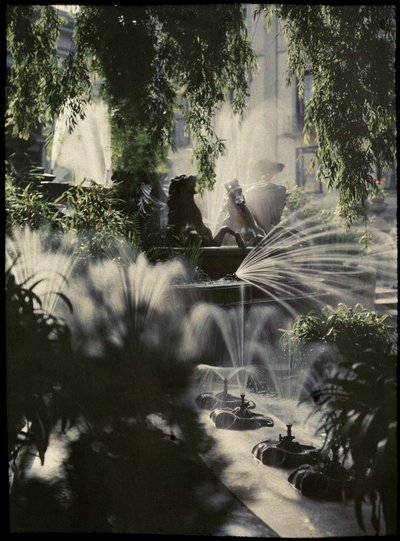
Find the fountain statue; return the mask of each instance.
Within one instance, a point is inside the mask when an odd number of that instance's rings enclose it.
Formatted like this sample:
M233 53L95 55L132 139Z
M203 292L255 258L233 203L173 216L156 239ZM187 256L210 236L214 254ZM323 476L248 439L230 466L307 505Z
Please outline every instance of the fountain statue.
M200 210L194 202L194 196L196 192L196 177L192 175L180 175L172 179L169 187L168 208L168 218L167 237L173 242L182 235L187 237L200 239L202 246L220 246L226 234L229 234L235 238L238 247L244 248L245 245L239 233L226 226L221 227L217 235L213 237L211 230L204 224Z
M280 221L286 204L286 200L287 192L285 187L266 181L265 177L261 177L261 179L246 190L246 197L247 203L259 225L262 227L266 234L270 232ZM283 169L283 164L281 164Z
M239 231L248 245L253 245L258 243L262 239L280 222L286 202L286 187L267 182L266 177L262 176L260 180L245 190L245 194L237 178L224 184L227 193L219 216L218 223ZM284 164L277 164L283 169Z
M264 229L258 224L252 212L247 204L241 186L236 178L229 182L224 184L227 192L227 196L222 211L223 220L222 227L228 227L240 232L242 236L248 245L256 244L265 237L266 233Z

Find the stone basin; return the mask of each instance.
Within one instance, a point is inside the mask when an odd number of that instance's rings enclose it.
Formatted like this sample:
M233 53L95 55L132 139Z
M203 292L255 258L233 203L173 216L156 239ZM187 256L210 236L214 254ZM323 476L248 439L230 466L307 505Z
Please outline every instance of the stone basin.
M250 285L238 280L230 280L220 279L220 280L204 282L194 282L186 284L181 284L173 286L176 294L178 295L179 300L189 307L198 302L202 302L216 304L222 306L232 306L238 304L242 301L246 305L252 304L252 295L253 289Z

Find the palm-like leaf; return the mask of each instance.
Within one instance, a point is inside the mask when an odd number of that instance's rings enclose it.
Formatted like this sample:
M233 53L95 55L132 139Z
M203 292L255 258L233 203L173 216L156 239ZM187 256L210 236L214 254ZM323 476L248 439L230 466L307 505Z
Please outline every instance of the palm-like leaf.
M60 381L59 364L69 343L68 329L61 321L42 309L42 299L32 290L44 280L34 280L30 286L25 285L34 277L30 277L21 284L17 283L13 271L15 260L6 271L6 328L7 350L7 414L9 442L9 459L14 462L15 468L22 448L28 449L23 455L19 467L24 467L31 463L35 448L43 464L49 440L50 433L57 418L52 414L51 399L54 394L54 385ZM61 292L61 297L70 309L72 309L70 302ZM25 461L29 454L30 460Z
M396 454L395 435L397 430L396 405L397 392L396 377L396 350L395 339L386 324L384 317L379 318L373 313L357 308L353 310L342 305L330 315L326 309L320 316L311 315L299 318L293 334L299 343L322 341L334 343L339 354L333 375L320 374L320 383L309 392L314 404L313 413L319 415L319 430L325 434L324 447L328 450L340 446L342 450L342 461L351 459L355 485L355 513L361 529L365 529L362 513L363 504L368 497L371 505L371 524L378 533L380 526L380 513L382 508L388 533L393 530L396 487Z

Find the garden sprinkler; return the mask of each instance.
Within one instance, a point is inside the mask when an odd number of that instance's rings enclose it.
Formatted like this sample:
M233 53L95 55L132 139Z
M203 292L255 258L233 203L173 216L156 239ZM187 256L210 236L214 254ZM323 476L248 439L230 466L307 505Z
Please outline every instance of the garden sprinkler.
M253 448L252 454L265 465L285 467L293 467L305 464L312 464L316 463L319 453L314 446L309 446L301 444L296 441L292 441L296 438L292 434L292 424L287 424L287 434L283 436L279 433L279 441L268 440L262 441Z

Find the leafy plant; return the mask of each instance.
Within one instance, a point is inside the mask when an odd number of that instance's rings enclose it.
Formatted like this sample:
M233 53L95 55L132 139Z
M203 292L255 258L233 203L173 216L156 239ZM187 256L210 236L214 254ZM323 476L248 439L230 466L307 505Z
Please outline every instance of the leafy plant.
M60 418L64 427L68 416L64 409L57 411L61 404L64 390L63 364L70 355L69 329L61 320L43 310L41 298L33 291L42 280L35 281L32 276L22 283L17 283L13 271L15 260L6 271L6 339L7 361L7 413L8 435L8 456L15 474L19 476L21 468L28 467L30 461L25 461L29 454L32 461L37 451L43 465L48 444L50 432ZM69 301L60 291L59 295L72 311Z
M302 187L296 186L287 194L284 213L290 213L297 212L304 209L310 202L310 197L305 191Z
M53 6L17 5L7 5L7 41L13 61L6 88L7 104L6 125L10 127L14 136L27 140L40 123L46 124L53 121L56 116L61 113L65 105L71 105L70 127L75 126L77 117L83 117L85 104L90 100L90 87L89 72L84 53L79 46L71 50L63 62L57 54L57 42L60 30L61 20Z
M199 267L200 262L202 254L202 244L201 239L197 240L192 240L190 243L190 240L186 238L187 239L183 239L183 251L182 255L184 259L188 262L190 266L193 270L193 275L196 277L202 273L201 269Z
M118 202L116 198L114 189L108 189L91 180L85 187L83 183L66 191L61 197L57 199L56 203L64 205L67 210L57 212L62 216L62 226L64 231L74 231L80 234L82 242L81 247L83 251L93 255L103 255L106 248L118 245L124 238L136 242L139 237L137 218L135 215L129 217L123 212L117 208Z
M175 110L180 107L194 139L194 152L199 172L199 189L211 188L215 181L215 161L224 149L224 143L216 134L212 122L217 106L225 100L229 89L235 92L233 107L236 113L242 114L248 94L248 74L255 66L255 56L248 39L243 7L239 4L210 4L205 6L189 5L130 5L80 5L74 16L73 46L66 60L61 62L56 50L61 21L54 6L7 6L7 43L13 60L7 83L7 124L12 126L14 134L26 138L39 122L51 121L68 105L71 110L69 124L72 129L78 118L83 117L85 104L91 99L92 80L101 80L101 93L110 108L114 156L113 165L134 168L139 167L144 156L148 161L145 168L152 169L162 161L167 146L173 146L172 136ZM188 105L178 104L178 93Z
M31 181L25 187L19 186L13 176L7 174L5 189L6 217L6 230L9 232L12 228L28 226L34 230L42 226L49 226L54 229L61 227L61 222L57 207L52 203L45 200L44 197Z
M396 534L397 490L397 452L396 448L397 432L397 406L396 357L393 353L382 358L376 350L364 350L363 360L355 362L347 360L339 363L336 374L326 380L319 389L314 392L319 394L314 413L321 413L320 428L326 435L326 448L331 449L339 444L343 452L343 463L350 454L353 465L352 469L355 480L355 508L358 524L365 530L361 507L367 498L372 506L371 523L378 534L380 530L380 509L382 509L386 525L386 535Z
M396 101L395 82L396 18L394 5L377 6L371 5L315 5L261 4L258 13L266 14L269 24L273 14L279 18L288 47L288 65L287 80L288 84L298 78L300 94L304 89L304 77L306 70L312 70L313 80L313 93L305 108L304 137L309 141L314 130L317 145L316 158L318 162L317 178L338 190L338 213L349 224L363 217L365 201L376 188L370 173L375 165L387 169L396 157Z
M325 450L340 448L342 452L342 463L350 459L352 463L352 471L355 481L355 511L360 528L365 529L361 507L367 498L372 506L371 522L376 531L380 531L380 508L383 512L387 534L394 534L396 529L396 467L396 432L397 428L396 405L397 386L396 375L396 357L397 347L395 334L385 322L386 316L379 316L358 306L353 309L340 304L336 311L326 306L320 314L311 314L298 318L291 334L299 349L315 359L310 371L307 392L314 402L313 414L320 414L319 430L325 434ZM312 349L322 344L336 346L331 351L333 358L328 371L326 363L326 349L316 356Z
M366 310L359 304L352 308L340 303L336 310L330 306L324 307L319 314L313 313L303 316L299 316L290 332L292 339L300 345L316 342L323 342L329 344L336 344L340 352L346 356L363 355L363 351L373 348L383 355L391 353L395 347L395 338L393 332L386 323L387 315L379 316L374 312Z

